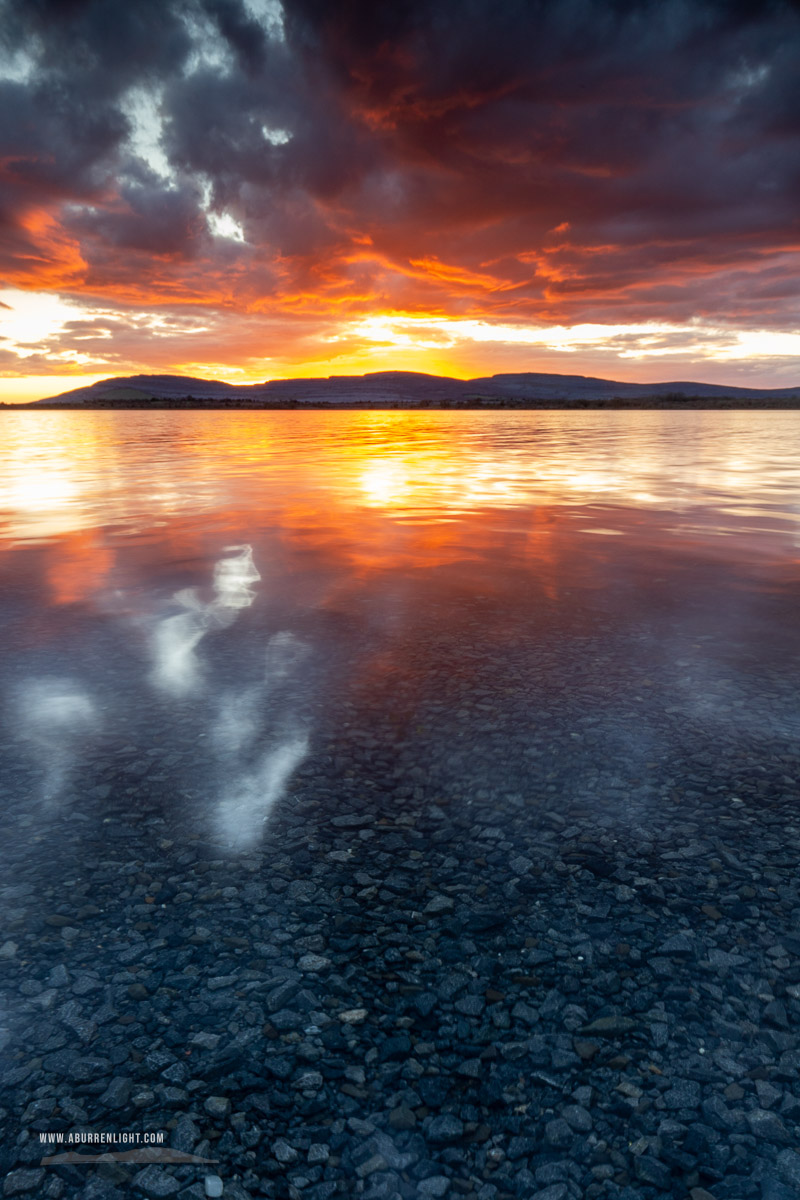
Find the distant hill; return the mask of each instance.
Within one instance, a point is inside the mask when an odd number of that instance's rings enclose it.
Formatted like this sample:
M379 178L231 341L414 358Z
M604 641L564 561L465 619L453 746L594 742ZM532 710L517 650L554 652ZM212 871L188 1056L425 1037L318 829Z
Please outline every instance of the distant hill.
M401 371L323 378L274 380L250 385L235 385L186 376L143 375L105 380L33 403L43 406L132 408L155 407L299 407L303 406L436 407L800 407L800 388L756 389L684 381L637 384L576 375L533 373L503 374L467 380Z

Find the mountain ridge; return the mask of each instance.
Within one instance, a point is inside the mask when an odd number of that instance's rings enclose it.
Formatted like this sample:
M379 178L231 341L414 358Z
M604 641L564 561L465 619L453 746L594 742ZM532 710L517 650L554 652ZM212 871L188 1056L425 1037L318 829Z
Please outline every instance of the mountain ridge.
M253 384L240 385L188 376L148 374L111 378L33 402L24 407L116 407L178 404L183 407L208 407L217 402L234 407L343 405L406 406L540 405L547 402L562 404L601 403L659 399L678 404L683 400L796 401L800 406L800 386L774 389L752 388L684 381L670 381L641 384L609 380L598 377L531 372L497 374L464 380L418 372L386 371L365 374L271 380Z

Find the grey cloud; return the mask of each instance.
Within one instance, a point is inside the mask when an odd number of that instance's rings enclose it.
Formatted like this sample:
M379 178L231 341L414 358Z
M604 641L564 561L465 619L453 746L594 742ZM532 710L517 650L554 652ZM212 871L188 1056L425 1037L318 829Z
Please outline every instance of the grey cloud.
M199 212L199 189L188 182L179 187L170 188L125 184L120 189L121 208L103 211L102 207L77 211L65 221L66 227L92 241L98 241L114 248L143 251L153 255L170 254L191 257L197 244L206 238L205 223Z
M800 149L795 80L800 42L800 12L781 0L508 0L424 0L408 5L359 0L286 0L284 41L263 26L243 0L0 0L0 25L8 52L25 49L36 64L30 79L0 81L0 212L15 268L35 258L36 246L18 226L31 204L53 204L90 265L92 287L114 282L122 268L115 257L127 249L181 261L252 262L255 284L273 287L264 265L280 255L296 286L308 281L313 262L343 258L355 235L370 235L377 253L399 264L430 255L477 270L487 261L504 262L515 293L491 301L540 304L544 283L532 267L525 276L517 256L548 246L548 231L568 221L572 272L546 283L551 305L575 308L582 293L604 303L615 284L632 285L659 271L662 290L675 263L719 257L722 266L774 253L797 237ZM131 88L149 91L162 124L150 130L170 165L169 178L132 152ZM204 205L243 222L248 249L209 236ZM751 293L764 312L792 304L787 278L769 279ZM619 248L613 260L580 258L579 249L609 242ZM651 288L647 305L680 306L677 298Z

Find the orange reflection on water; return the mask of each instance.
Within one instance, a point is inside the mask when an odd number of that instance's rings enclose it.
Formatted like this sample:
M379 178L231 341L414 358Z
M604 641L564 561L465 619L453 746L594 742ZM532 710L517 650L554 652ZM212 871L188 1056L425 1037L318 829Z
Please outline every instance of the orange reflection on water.
M158 412L19 412L3 414L4 434L0 448L0 553L15 543L48 545L47 584L57 602L70 604L152 573L156 559L176 565L189 579L227 543L252 543L261 557L264 594L286 591L288 575L306 580L307 596L330 601L382 573L408 576L443 570L487 594L498 588L504 572L523 570L552 604L574 585L591 586L628 547L664 544L701 554L788 564L800 544L800 469L793 451L800 428L800 413L556 412Z
M100 540L94 531L76 531L66 535L50 548L46 574L53 604L62 605L89 601L106 586L116 557L110 547Z

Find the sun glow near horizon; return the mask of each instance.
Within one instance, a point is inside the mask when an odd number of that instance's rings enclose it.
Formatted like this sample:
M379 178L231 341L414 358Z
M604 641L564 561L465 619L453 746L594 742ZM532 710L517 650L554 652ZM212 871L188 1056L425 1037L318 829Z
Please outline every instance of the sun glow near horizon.
M236 319L229 314L168 316L155 312L128 325L129 314L109 307L94 309L55 296L6 291L1 296L0 325L4 330L6 362L0 381L0 402L28 403L107 379L143 374L172 374L245 385L280 379L359 375L382 371L413 371L465 380L494 374L532 372L599 376L624 382L649 383L677 379L766 388L799 385L800 334L787 331L734 329L695 320L686 324L657 321L608 324L584 321L574 325L503 321L432 313L380 312L324 324L322 331L294 330L294 337L274 355L257 355L259 320L245 318L252 326L237 337L238 360L227 361L213 352L224 348L228 328ZM56 345L66 340L71 344L50 354L54 372L42 371L42 354L32 346L37 331ZM123 359L105 350L124 338L130 351ZM13 353L19 360L9 368L8 359ZM27 360L32 364L30 374L23 373Z

